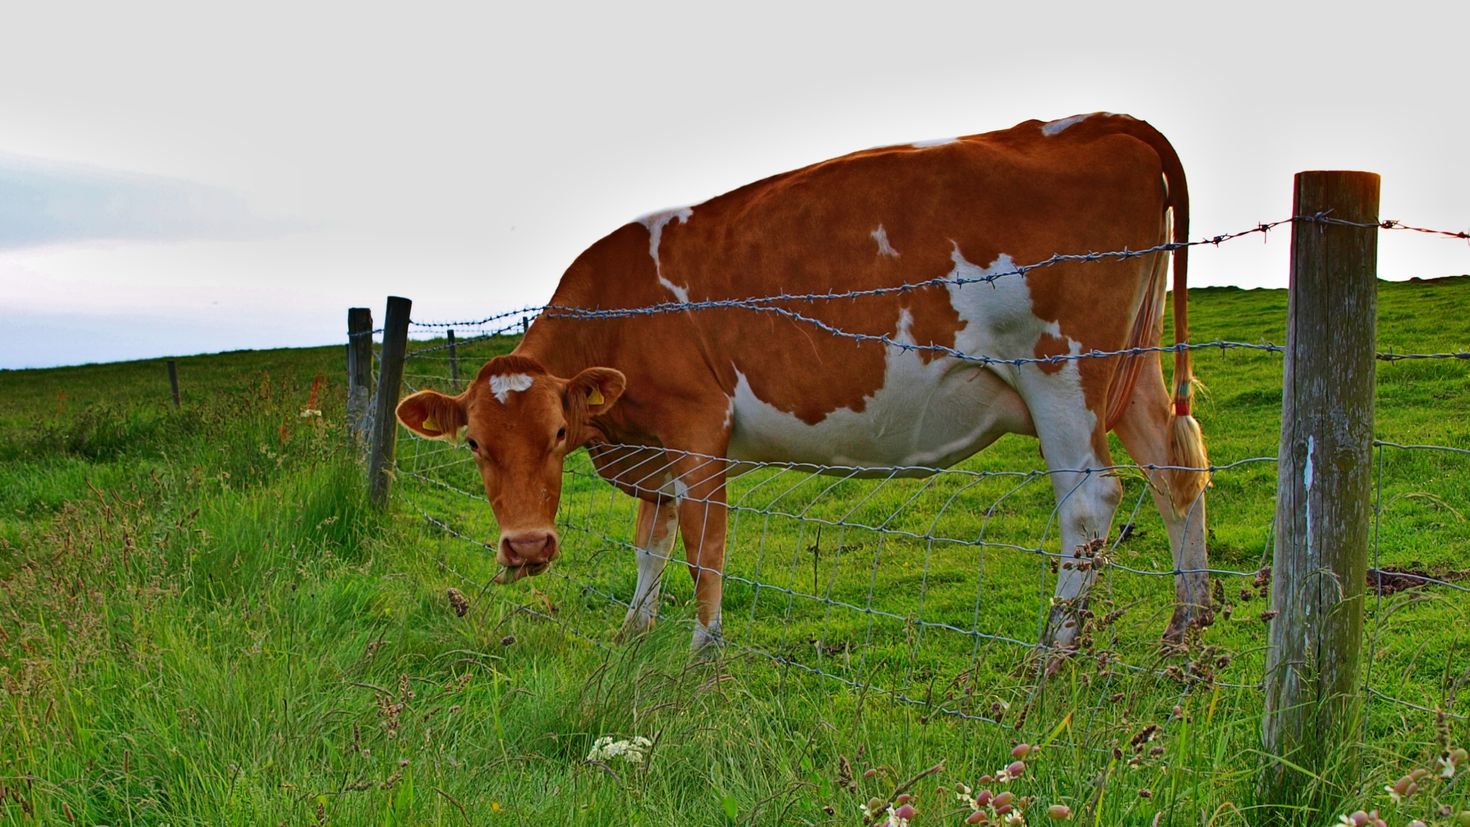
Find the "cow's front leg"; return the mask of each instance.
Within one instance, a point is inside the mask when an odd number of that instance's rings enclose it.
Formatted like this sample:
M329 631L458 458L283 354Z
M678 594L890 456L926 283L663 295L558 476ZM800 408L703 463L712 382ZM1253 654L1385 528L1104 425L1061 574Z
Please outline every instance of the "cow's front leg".
M691 651L698 655L712 655L723 642L721 624L721 608L727 521L725 474L722 461L699 460L696 467L686 472L681 482L689 487L678 505L678 520L690 572L694 582L698 621L693 636Z
M659 497L656 502L640 500L636 531L636 548L638 579L633 599L618 636L621 641L646 633L652 628L656 620L663 571L673 548L678 510L676 502L670 498Z

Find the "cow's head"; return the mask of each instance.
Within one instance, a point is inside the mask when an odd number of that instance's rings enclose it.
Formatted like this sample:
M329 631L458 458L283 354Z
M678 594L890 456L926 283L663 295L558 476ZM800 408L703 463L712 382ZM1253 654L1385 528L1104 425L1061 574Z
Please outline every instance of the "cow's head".
M535 360L510 354L487 361L470 387L456 397L428 390L418 392L402 400L396 409L398 420L421 437L455 442L462 436L476 462L500 530L496 559L506 570L496 580L506 582L543 572L560 551L554 521L561 491L564 459L569 452L599 436L590 421L610 409L625 389L624 374L611 368L591 367L568 379L552 376Z

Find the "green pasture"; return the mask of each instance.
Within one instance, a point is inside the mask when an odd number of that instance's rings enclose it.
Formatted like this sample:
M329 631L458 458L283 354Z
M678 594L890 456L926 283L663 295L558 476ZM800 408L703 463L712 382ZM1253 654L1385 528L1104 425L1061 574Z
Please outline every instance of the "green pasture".
M701 662L687 657L694 612L690 577L671 562L658 627L641 641L613 642L633 587L633 501L593 477L584 453L571 459L560 516L565 553L545 576L494 586L493 521L465 451L402 434L392 508L371 510L344 429L342 347L219 354L178 360L184 405L173 409L162 360L0 374L0 824L224 825L287 824L862 824L866 802L911 793L916 825L962 823L971 812L954 792L1007 765L1017 742L1040 745L1021 777L999 786L1021 796L1029 824L1045 823L1048 805L1063 805L1083 824L1332 824L1342 812L1379 808L1391 824L1446 824L1470 805L1465 768L1395 804L1383 786L1470 740L1470 602L1462 591L1434 584L1369 597L1369 676L1361 731L1311 793L1321 809L1266 814L1255 807L1267 596L1255 573L1270 555L1282 357L1255 350L1199 350L1199 415L1217 467L1208 502L1217 622L1182 651L1160 649L1173 598L1167 537L1137 472L1120 469L1125 490L1082 651L1045 678L1032 652L1053 586L1054 499L1034 441L1010 436L953 472L924 479L852 480L765 468L733 483L723 657ZM1378 459L1379 519L1373 566L1470 583L1470 455L1384 447ZM1393 443L1470 447L1470 364L1452 359L1380 363L1376 436ZM1470 350L1470 278L1381 285L1379 349L1403 353ZM1191 290L1193 339L1282 343L1285 291ZM652 740L643 760L587 760L597 738ZM446 387L448 366L441 351L408 362L412 385ZM466 341L462 375L515 344L509 337Z

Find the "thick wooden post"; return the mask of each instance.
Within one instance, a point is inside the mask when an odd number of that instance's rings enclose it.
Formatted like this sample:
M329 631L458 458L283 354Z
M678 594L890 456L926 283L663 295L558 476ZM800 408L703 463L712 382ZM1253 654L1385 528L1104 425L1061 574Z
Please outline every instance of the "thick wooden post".
M455 336L453 329L447 329L447 347L449 359L451 390L457 392L459 388L459 369Z
M346 418L351 446L360 450L365 441L372 389L372 315L369 308L350 308L348 314L347 380Z
M177 365L175 360L167 360L166 367L171 390L172 400L176 409L180 407L181 402L177 372Z
M1303 172L1296 177L1291 273L1273 565L1274 582L1265 679L1266 705L1262 732L1267 760L1261 783L1262 798L1280 822L1301 823L1307 813L1291 806L1321 806L1307 796L1311 775L1327 772L1329 783L1350 786L1355 782L1340 775L1355 765L1348 754L1361 704L1360 666L1366 571L1371 523L1371 460L1374 414L1376 327L1376 254L1379 175L1362 172ZM1329 221L1358 222L1360 227L1301 219L1326 212Z
M401 387L411 303L410 299L389 296L387 303L377 389L372 406L371 443L369 458L369 493L371 501L380 508L387 507L391 484L391 475L398 425L395 412Z

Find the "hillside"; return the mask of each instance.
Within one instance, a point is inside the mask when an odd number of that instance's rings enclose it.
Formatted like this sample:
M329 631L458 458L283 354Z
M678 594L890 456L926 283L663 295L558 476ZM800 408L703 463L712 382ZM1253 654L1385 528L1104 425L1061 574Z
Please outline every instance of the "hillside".
M180 358L181 408L173 408L162 360L0 373L0 823L219 824L609 824L858 823L863 804L942 764L912 787L920 824L960 824L968 813L953 792L1008 764L1015 741L1045 745L1010 789L1033 798L1031 824L1053 803L1100 824L1147 824L1161 811L1183 824L1251 824L1265 601L1253 575L1269 555L1275 464L1279 422L1281 356L1254 350L1199 351L1200 417L1217 467L1210 498L1212 562L1228 612L1183 654L1157 651L1171 595L1168 573L1167 539L1134 474L1114 526L1130 525L1099 585L1097 644L1047 682L1028 671L1027 649L1050 591L1044 560L981 545L935 543L934 536L973 536L1019 548L1051 542L1049 485L954 479L877 482L751 475L731 495L750 507L733 526L725 612L732 648L713 664L686 658L692 612L689 578L670 567L662 623L640 643L612 643L634 580L631 502L587 476L569 476L561 513L568 551L547 576L498 587L490 554L433 522L483 540L494 528L464 457L402 435L394 505L385 516L370 509L343 430L342 347ZM1378 807L1402 822L1470 808L1470 785L1446 785L1393 805L1382 788L1413 767L1431 765L1446 741L1470 744L1470 600L1433 583L1376 596L1368 610L1373 692L1367 713L1357 768L1322 783L1341 812ZM1382 453L1376 566L1458 581L1470 568L1470 456L1389 448ZM1470 364L1449 359L1380 363L1376 435L1387 442L1470 448ZM1380 350L1407 354L1470 350L1470 277L1380 286ZM1191 290L1193 339L1283 343L1285 291ZM1010 436L963 466L970 471L1029 473L1040 466L1034 441ZM652 739L645 761L586 759L602 737ZM513 344L504 338L462 349L468 364ZM443 374L441 361L419 361L416 384ZM462 616L445 595L459 590Z

